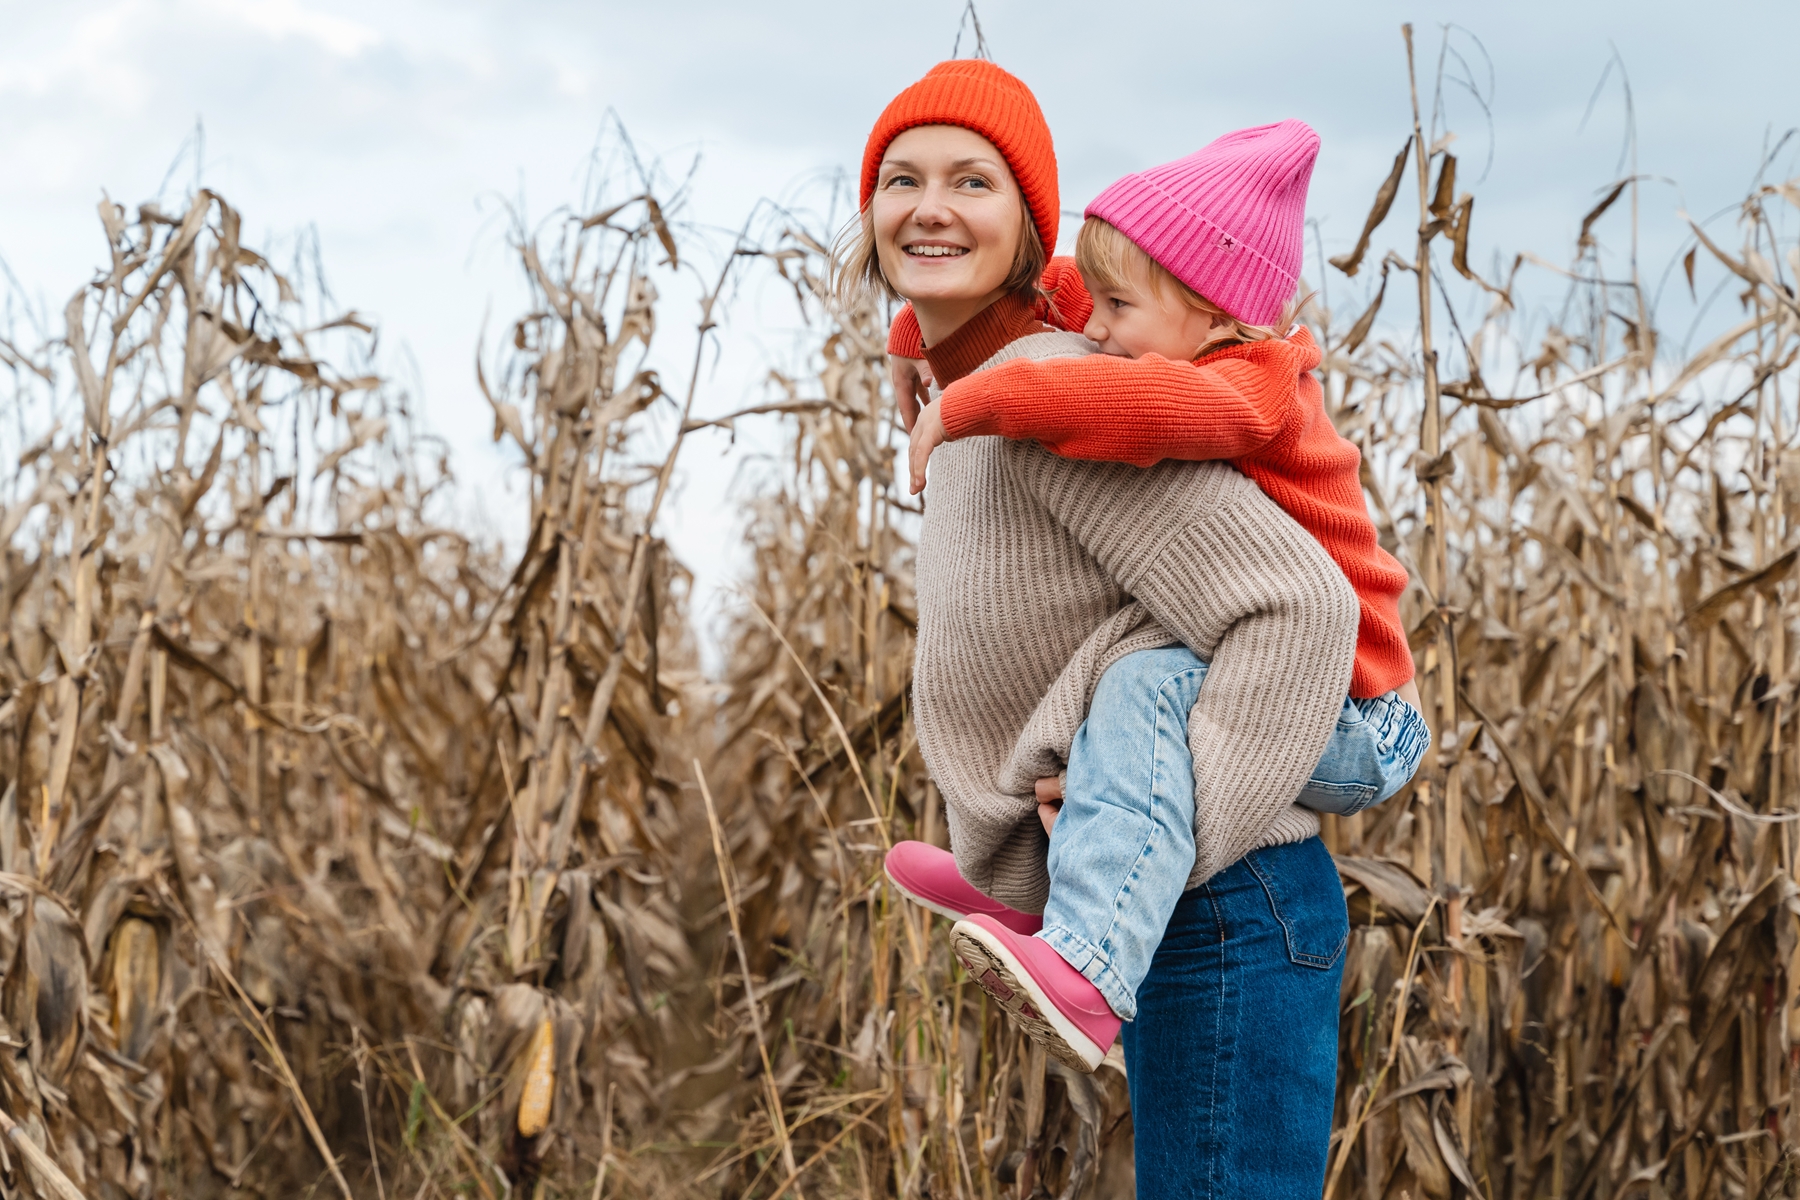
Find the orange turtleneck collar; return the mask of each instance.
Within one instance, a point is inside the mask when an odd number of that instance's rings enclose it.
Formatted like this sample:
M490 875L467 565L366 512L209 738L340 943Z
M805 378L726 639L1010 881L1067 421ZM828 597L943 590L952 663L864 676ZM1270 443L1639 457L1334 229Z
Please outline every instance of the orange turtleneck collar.
M1024 336L1054 330L1036 318L1031 303L1015 294L1006 294L968 320L952 334L924 350L937 387L941 389L971 374L1003 347Z

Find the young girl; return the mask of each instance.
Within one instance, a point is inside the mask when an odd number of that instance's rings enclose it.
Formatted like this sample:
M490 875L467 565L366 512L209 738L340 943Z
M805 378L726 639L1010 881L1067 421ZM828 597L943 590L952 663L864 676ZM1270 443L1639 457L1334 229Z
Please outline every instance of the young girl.
M1358 590L1362 610L1356 666L1336 731L1298 801L1320 812L1351 813L1389 796L1411 779L1429 740L1411 682L1412 664L1396 604L1407 574L1379 545L1360 492L1357 449L1334 432L1312 374L1320 355L1303 328L1291 335L1304 194L1318 140L1305 124L1292 121L1228 135L1186 159L1118 182L1091 204L1076 250L1082 290L1066 281L1055 296L1056 315L1087 310L1084 332L1105 354L1082 358L1016 359L955 381L921 413L912 431L913 491L920 491L931 450L945 439L994 434L1037 441L1058 455L1149 465L1162 459L1230 459L1319 540ZM1121 663L1103 678L1069 757L1069 828L1053 831L1050 853L1054 887L1039 938L1051 946L1127 1020L1160 936L1160 900L1135 864L1068 883L1056 868L1061 844L1103 838L1132 801L1096 762L1152 712L1199 687L1208 668L1187 650L1162 650ZM1095 1007L1085 987L1020 938L1032 922L972 895L943 859L917 844L897 847L890 874L901 889L946 916L969 916L952 934L977 979L1065 1059L1073 1046L1084 1061L1105 1049L1069 1036L1063 1010ZM1155 779L1137 790L1137 807L1173 806L1170 828L1183 824L1180 783ZM1046 829L1055 821L1061 780L1043 780L1037 788ZM1136 885L1136 897L1123 900L1115 874ZM1177 834L1165 850L1179 860L1186 850Z

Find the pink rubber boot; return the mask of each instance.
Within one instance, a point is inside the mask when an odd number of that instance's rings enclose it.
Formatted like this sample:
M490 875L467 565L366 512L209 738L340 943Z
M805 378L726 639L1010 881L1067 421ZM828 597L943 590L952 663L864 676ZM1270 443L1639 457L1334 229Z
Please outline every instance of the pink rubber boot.
M1008 929L1028 936L1042 928L1041 916L1020 912L987 897L962 878L949 852L920 841L902 841L892 846L885 859L885 873L895 888L909 900L953 922L975 914L988 915Z
M1119 1034L1122 1023L1097 988L1043 940L1018 934L981 913L958 922L952 929L952 947L979 986L1017 1020L1029 1036L1045 1046L1048 1053L1075 1070L1090 1073L1096 1070Z

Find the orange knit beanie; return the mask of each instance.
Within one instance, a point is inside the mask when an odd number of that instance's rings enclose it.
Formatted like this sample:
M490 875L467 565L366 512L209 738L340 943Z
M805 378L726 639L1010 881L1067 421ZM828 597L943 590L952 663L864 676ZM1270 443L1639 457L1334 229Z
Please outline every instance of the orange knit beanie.
M1047 255L1055 252L1060 212L1057 167L1050 131L1034 95L1022 81L989 61L956 59L940 63L895 98L880 115L867 141L862 165L860 207L867 206L875 188L882 159L891 140L910 128L943 123L966 128L986 137L1003 155L1019 186Z

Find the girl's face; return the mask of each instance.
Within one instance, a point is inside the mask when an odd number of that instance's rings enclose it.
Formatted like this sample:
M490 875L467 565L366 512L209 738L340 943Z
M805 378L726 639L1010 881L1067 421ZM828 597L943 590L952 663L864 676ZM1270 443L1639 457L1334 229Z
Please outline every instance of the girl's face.
M965 311L948 332L998 297L1014 263L1024 231L1025 213L1021 193L1002 155L985 137L959 126L931 125L909 129L888 144L870 205L879 266L892 288L913 304L925 325L929 310ZM928 344L944 335L924 329Z
M1082 334L1100 345L1102 352L1136 359L1152 352L1170 360L1190 360L1219 335L1214 331L1223 324L1214 315L1197 310L1145 280L1117 288L1103 288L1084 275L1084 282L1094 300L1094 310Z

